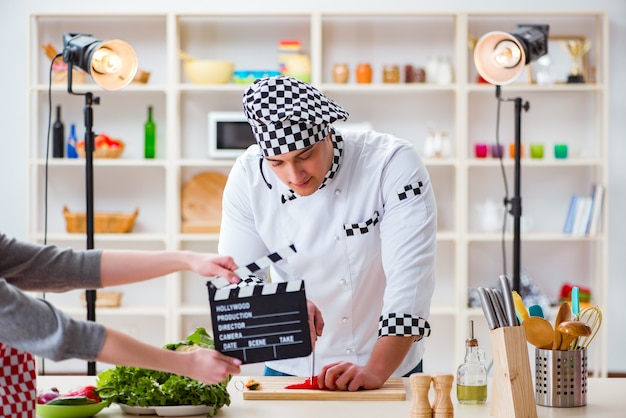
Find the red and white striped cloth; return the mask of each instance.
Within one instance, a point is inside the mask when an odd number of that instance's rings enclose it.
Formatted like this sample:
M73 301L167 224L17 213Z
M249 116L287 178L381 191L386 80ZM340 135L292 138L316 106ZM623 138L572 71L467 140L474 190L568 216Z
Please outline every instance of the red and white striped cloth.
M32 418L36 416L35 412L36 400L36 365L34 357L30 354L4 345L0 342L0 416L3 418Z

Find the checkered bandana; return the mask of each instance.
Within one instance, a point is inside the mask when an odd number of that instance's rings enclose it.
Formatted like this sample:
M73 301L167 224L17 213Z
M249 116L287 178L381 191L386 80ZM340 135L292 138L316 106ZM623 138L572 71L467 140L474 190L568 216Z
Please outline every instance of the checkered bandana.
M245 92L243 98L244 112L250 124L263 156L274 156L306 148L324 139L330 133L330 124L338 120L344 120L348 119L348 113L340 106L330 99L321 94L316 88L299 80L285 76L259 78Z

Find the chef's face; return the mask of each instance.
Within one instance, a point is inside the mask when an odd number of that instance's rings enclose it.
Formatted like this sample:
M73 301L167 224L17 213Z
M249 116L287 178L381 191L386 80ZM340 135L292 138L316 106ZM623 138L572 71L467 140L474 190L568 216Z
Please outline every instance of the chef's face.
M271 169L279 178L284 183L300 196L307 196L312 194L319 188L331 166L333 153L333 147L330 134L324 139L305 149L293 151L288 153L270 157L264 157Z

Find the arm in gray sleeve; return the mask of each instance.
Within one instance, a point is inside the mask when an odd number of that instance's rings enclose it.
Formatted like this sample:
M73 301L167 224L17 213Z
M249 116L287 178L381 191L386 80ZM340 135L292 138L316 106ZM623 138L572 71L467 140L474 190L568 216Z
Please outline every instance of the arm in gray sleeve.
M101 287L100 272L101 250L76 251L70 248L64 249L51 245L44 246L25 242L10 238L0 232L0 277L6 278L9 283L23 290L30 291L65 291L71 289L93 289Z
M0 278L0 342L9 346L46 358L56 361L73 358L88 360L94 360L100 352L105 338L106 331L103 325L93 322L75 320L54 307L49 302L31 297Z

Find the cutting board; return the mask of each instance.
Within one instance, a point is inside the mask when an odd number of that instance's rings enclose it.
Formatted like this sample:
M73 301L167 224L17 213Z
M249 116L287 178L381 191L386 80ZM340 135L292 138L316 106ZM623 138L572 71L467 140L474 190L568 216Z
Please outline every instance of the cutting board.
M245 390L243 393L243 399L248 400L337 400L348 401L352 400L356 401L377 400L401 401L406 400L406 390L402 378L390 378L381 388L373 390L363 390L355 392L339 391L332 391L301 389L285 389L285 386L298 383L302 383L306 378L300 377L278 377L263 376L252 378L261 383L262 387L258 390Z
M227 178L224 174L216 172L202 172L190 179L183 187L181 193L181 213L182 217L181 232L186 233L219 233L221 220L222 202L222 197Z

